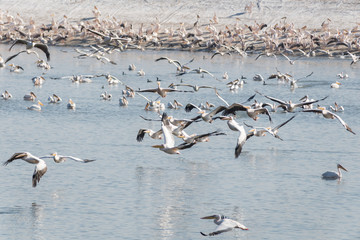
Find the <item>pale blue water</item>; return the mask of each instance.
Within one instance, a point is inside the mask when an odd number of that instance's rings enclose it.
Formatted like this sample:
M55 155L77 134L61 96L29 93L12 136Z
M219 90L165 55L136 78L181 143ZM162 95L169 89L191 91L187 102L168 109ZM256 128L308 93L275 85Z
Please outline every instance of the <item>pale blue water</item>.
M53 152L98 160L91 163L83 164L70 161L57 165L51 160L47 160L48 170L36 188L31 188L32 165L20 160L1 168L0 201L0 239L203 239L199 231L212 232L216 226L209 220L200 220L201 217L214 214L223 214L239 221L248 227L249 231L235 230L215 237L221 239L359 239L360 141L359 66L350 67L350 59L300 58L292 66L282 59L262 58L255 62L255 56L244 58L234 55L210 59L212 54L168 51L150 52L129 51L110 55L119 65L104 64L94 59L78 60L73 49L51 47L53 69L45 73L46 81L42 87L34 87L31 78L45 71L36 68L34 56L24 55L13 60L26 70L21 74L11 73L8 68L0 69L0 91L9 90L14 99L0 101L1 161L5 161L15 152L28 151L39 157ZM221 90L220 94L230 103L244 101L257 90L280 99L296 101L307 94L314 99L330 96L320 104L327 107L336 101L345 107L345 112L339 114L358 135L347 132L338 121L325 119L312 113L296 112L296 118L278 132L284 142L269 136L249 139L238 159L234 159L234 149L238 133L230 131L224 121L216 121L211 124L200 122L189 127L187 133L203 133L220 129L228 135L214 137L207 143L200 143L178 155L169 155L149 146L162 143L146 137L142 143L136 142L136 134L140 128L160 129L160 122L146 122L139 117L157 118L156 112L144 112L145 100L137 95L127 107L120 107L118 102L123 86L108 86L104 78L95 78L92 83L76 85L68 79L50 79L75 74L96 74L111 73L135 89L156 87L156 77L162 80L162 86L180 82L212 85ZM247 85L232 94L225 86L226 80L217 81L208 76L202 78L196 74L187 74L176 78L174 66L165 62L153 62L159 56L166 56L185 62L195 57L192 68L203 67L220 79L226 70L232 80L243 75L247 77ZM266 77L276 72L275 67L298 78L314 72L312 76L298 82L299 88L291 92L288 85L269 80L265 86L251 79L257 72ZM210 89L202 89L196 93L171 93L161 101L166 104L175 98L183 104L209 101L217 105L223 104ZM338 162L350 171L344 173L342 182L321 180L321 174L328 170L335 170ZM23 101L23 95L33 90L45 105L42 112L35 112L25 109L33 103ZM256 126L268 126L268 120L263 116L256 122L241 114L238 123L245 121ZM343 70L351 77L342 81L340 89L331 89L329 85L339 79L335 76ZM196 112L187 113L183 109L165 111L177 118L190 118L196 116ZM294 114L277 112L272 115L274 126L290 118ZM47 104L47 97L53 93L57 94L64 100L59 105ZM106 90L114 96L111 101L100 100L100 94ZM69 97L78 105L76 111L65 109ZM9 56L8 46L0 45L2 56ZM131 62L137 66L137 71L131 72L126 69ZM143 77L136 76L136 72L142 68L147 74ZM148 98L155 99L156 94L144 93ZM256 100L264 102L265 98L257 95Z

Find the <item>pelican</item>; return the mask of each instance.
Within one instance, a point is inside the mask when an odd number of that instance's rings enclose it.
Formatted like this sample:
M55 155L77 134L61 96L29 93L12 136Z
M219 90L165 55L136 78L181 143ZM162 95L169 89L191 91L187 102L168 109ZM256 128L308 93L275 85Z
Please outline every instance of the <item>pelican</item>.
M174 98L174 102L173 103L171 102L168 103L167 107L170 109L178 109L182 106L184 106L176 100Z
M162 130L160 130L156 132L150 129L140 129L137 135L136 140L139 142L143 141L143 139L146 133L152 138L155 139L162 139L162 132L163 134Z
M215 231L208 234L206 234L202 232L199 232L204 236L213 236L221 233L230 231L235 228L239 228L243 230L248 230L248 228L242 224L234 220L230 219L225 216L221 215L212 215L210 216L203 217L200 219L214 219L214 223L217 225L218 225L215 230Z
M305 105L309 105L326 99L328 96L325 97L321 99L317 100L304 102L298 103L292 103L292 102L290 99L288 102L281 100L268 96L264 95L261 93L257 91L255 91L259 94L275 102L279 103L278 107L284 108L283 109L283 110L288 112L292 112L296 109L295 108L304 106Z
M67 106L68 109L75 109L76 108L76 104L71 100L73 99L69 99Z
M128 68L129 71L135 71L136 70L136 66L134 64L130 64Z
M212 60L216 55L224 56L226 54L230 56L231 56L231 52L224 52L216 51L211 57Z
M35 187L36 187L38 182L39 182L41 177L46 173L47 169L47 167L45 161L35 156L28 152L20 152L22 153L17 153L13 154L11 158L6 161L3 165L5 166L13 161L17 159L21 159L27 162L32 164L36 164L32 179L32 186Z
M7 66L6 65L4 60L0 54L0 68Z
M42 102L39 100L38 99L37 104L32 105L26 109L29 109L27 110L41 111L41 106L44 106Z
M158 81L157 83L158 87L153 89L146 89L136 91L138 92L151 92L159 94L162 98L166 97L167 93L170 92L183 92L183 91L170 88L161 88L160 85L161 83Z
M351 56L352 60L352 63L351 61L350 65L354 64L360 60L360 57L356 55L351 53L348 51L346 52Z
M330 109L334 112L340 112L344 111L344 107L343 106L339 106L335 101L334 106L330 106Z
M62 99L58 96L56 94L52 94L54 95L48 97L49 104L50 103L58 103L62 101Z
M272 120L270 114L270 113L267 108L258 108L254 109L249 106L247 106L237 103L235 103L226 108L226 109L223 114L226 115L233 114L237 111L246 111L247 115L251 118L256 121L259 117L257 116L260 114L266 114L268 117L270 122L272 122Z
M203 70L200 66L198 69L193 69L189 72L195 72L199 74L205 73L211 76L212 77L214 77L214 75L208 71L204 69Z
M36 65L37 63L37 67L42 68L46 70L51 69L51 65L50 67L49 63L42 59L38 60L37 59Z
M24 70L21 66L17 65L15 65L11 63L11 64L8 65L10 68L11 66L10 71L11 72L18 73L22 71L24 71Z
M253 78L254 81L264 81L264 79L262 75L260 74L256 74Z
M333 88L340 88L341 83L337 81L336 82L331 84L330 87Z
M5 100L7 100L13 97L12 96L6 89L4 93L2 93L1 97Z
M227 134L217 131L215 131L203 134L193 134L189 135L183 131L182 132L182 133L184 136L183 140L187 143L198 142L209 142L209 137L214 136L225 135Z
M95 161L96 160L87 159L83 159L76 157L70 156L66 156L60 155L56 152L53 153L49 155L51 156L48 156L40 157L40 159L47 158L53 158L54 162L58 163L62 163L69 159L73 160L77 162L79 162L86 163Z
M208 113L204 110L201 109L197 106L191 103L190 103L186 105L185 110L186 112L190 112L194 107L200 111L198 112L200 115L194 119L192 120L198 120L196 119L202 118L205 122L212 123L213 119L213 115L214 116L218 113L226 109L226 107L224 106L220 106L216 108L210 112Z
M235 149L235 158L238 158L242 151L243 146L248 138L249 138L246 133L244 127L235 121L233 116L228 116L230 117L222 117L219 119L224 120L228 120L227 123L228 127L233 131L238 131L239 133L238 140L237 138L237 143Z
M290 59L290 58L283 53L280 54L287 59L289 61L290 65L294 65L295 63L295 61Z
M324 118L329 119L335 119L335 118L344 126L346 130L354 134L356 134L357 133L353 132L351 128L337 115L336 114L329 111L322 107L318 107L318 109L306 109L302 111L305 112L309 112L320 113L322 114Z
M100 95L100 96L102 99L103 100L111 100L112 96L109 92L108 94L105 90L105 92Z
M167 57L162 57L158 58L154 61L157 62L163 60L167 60L169 64L173 64L177 67L176 68L180 70L181 69L183 65L177 60L174 60Z
M199 88L208 88L215 89L215 87L211 86L202 85L198 86L200 85L183 84L173 84L173 86L184 86L193 88L194 91L197 92L201 89Z
M36 101L34 100L38 97L32 92L30 92L30 94L29 94L24 95L23 99L26 101Z
M44 52L47 58L47 61L50 61L50 53L46 44L40 43L35 43L32 41L28 41L20 39L17 39L11 46L9 50L10 51L14 45L19 44L25 44L26 46L26 50L28 51L33 48L35 47L38 48Z
M145 71L142 69L141 69L136 73L140 76L145 76Z
M164 143L165 144L151 146L157 148L158 148L166 153L171 154L180 154L180 150L184 150L185 149L190 148L196 143L195 141L191 143L184 143L177 146L175 146L174 135L173 137L172 131L168 117L166 113L163 113L162 120L162 126L161 128L163 133Z
M334 180L339 179L339 181L342 177L342 174L340 170L341 169L345 170L343 171L349 171L342 166L343 165L337 164L337 168L338 172L330 171L328 171L322 174L322 178L326 180Z
M45 78L42 76L36 76L38 77L34 77L33 76L32 81L35 86L39 86L41 85L45 82Z
M122 106L128 106L129 103L126 97L124 95L123 97L119 99L119 105Z

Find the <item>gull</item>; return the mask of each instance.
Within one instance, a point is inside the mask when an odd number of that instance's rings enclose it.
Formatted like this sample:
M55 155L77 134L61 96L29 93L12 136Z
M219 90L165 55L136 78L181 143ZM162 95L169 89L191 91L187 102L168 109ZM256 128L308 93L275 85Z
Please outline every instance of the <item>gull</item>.
M214 89L216 88L212 86L200 85L201 86L197 85L185 84L179 83L181 84L173 84L173 86L185 86L193 88L194 91L197 92L201 89L199 88L209 88Z
M67 106L67 109L73 109L73 111L76 107L76 104L71 100L73 99L69 99Z
M154 148L158 148L166 153L171 154L180 154L180 150L182 150L190 148L196 143L195 141L191 143L184 143L177 146L175 146L174 135L173 137L172 131L168 117L166 113L163 113L162 118L161 124L161 128L163 133L164 144L151 146Z
M143 141L143 139L146 133L153 139L162 139L162 133L163 135L162 129L161 129L157 131L156 132L150 129L140 129L136 137L136 140L139 142Z
M281 100L268 96L264 95L261 93L257 91L255 91L259 94L275 102L279 103L278 107L284 108L283 109L283 110L288 112L292 112L296 109L295 108L304 106L305 105L309 105L326 99L328 96L325 97L321 99L312 101L297 103L292 103L292 102L290 99L288 102Z
M8 62L22 53L23 53L27 52L25 53L30 54L32 53L36 55L38 59L40 58L37 52L29 50L25 50L18 52L18 53L7 58L5 62L6 63Z
M252 133L248 134L248 138L252 136L265 136L265 132L269 133L270 135L283 141L283 140L278 134L279 129L292 120L296 116L293 116L286 121L280 124L273 128L271 127L254 127L245 123L244 121L244 125L245 125L248 127L252 128L251 132Z
M360 57L356 55L351 53L348 51L346 52L351 56L352 60L352 63L351 61L350 65L354 64L360 60Z
M203 217L200 219L214 219L214 223L217 225L218 225L215 230L215 231L208 234L206 234L202 232L199 232L204 236L213 236L221 233L230 231L234 229L235 228L239 228L243 230L248 230L248 228L242 224L237 221L230 219L225 216L221 215L214 215L210 216Z
M335 119L335 118L343 125L346 130L354 134L355 135L356 133L352 131L352 129L337 115L336 114L329 111L322 107L318 107L318 109L306 109L302 111L305 112L309 112L320 113L322 114L324 118L329 119Z
M27 110L41 111L41 106L44 106L42 102L39 100L38 99L37 104L32 105L26 109L29 109Z
M159 94L162 98L166 97L167 93L170 92L186 92L184 91L178 90L171 88L161 88L160 85L161 83L158 81L157 83L158 87L153 89L146 89L135 91L138 92L151 92Z
M47 158L53 158L54 162L57 163L62 163L69 159L73 160L77 162L79 162L86 163L95 161L96 160L87 159L83 159L76 157L70 156L66 156L60 155L56 152L53 153L49 155L51 156L46 156L40 157L40 159Z
M36 164L32 178L32 186L35 187L37 186L37 183L39 183L41 177L46 173L47 169L47 167L45 161L35 156L28 152L23 152L19 153L14 153L11 158L6 161L3 165L5 166L12 162L13 161L19 159L21 159L27 162L32 164Z
M50 53L46 44L40 43L35 43L32 41L28 41L20 39L17 39L11 46L9 50L10 51L14 45L19 44L25 44L26 46L26 51L35 48L33 47L38 48L44 52L47 58L47 61L50 61Z
M322 174L322 178L326 180L334 180L339 179L339 181L342 177L342 175L340 169L343 169L345 171L349 171L342 166L343 165L337 164L337 168L338 172L330 171L328 171Z
M4 100L8 100L8 99L12 98L12 95L6 90L5 89L4 93L1 94L1 96Z
M228 120L227 123L228 126L230 130L239 132L239 134L236 145L235 150L235 158L238 158L242 151L243 146L248 138L248 137L245 131L244 126L240 125L239 123L235 121L233 116L227 116L225 117L220 117L221 120Z
M23 99L26 101L36 101L34 100L38 97L33 93L35 92L30 92L30 94L28 94L24 95Z

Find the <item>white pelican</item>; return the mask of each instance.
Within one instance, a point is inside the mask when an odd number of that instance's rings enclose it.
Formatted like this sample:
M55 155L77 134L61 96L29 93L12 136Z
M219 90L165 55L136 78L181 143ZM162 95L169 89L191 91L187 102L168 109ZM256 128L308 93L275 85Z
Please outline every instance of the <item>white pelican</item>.
M256 74L253 78L254 81L264 81L264 79L262 75L260 74Z
M218 225L215 230L215 231L208 234L206 234L202 232L199 232L204 236L213 236L221 233L230 231L235 228L239 228L243 230L248 230L248 228L242 224L234 220L230 219L225 216L221 215L213 215L211 216L203 217L200 219L214 219L214 223L217 225Z
M38 99L37 104L32 105L26 109L29 109L27 110L41 111L41 106L44 106L42 102L39 100Z
M318 109L307 109L302 111L305 112L309 112L320 113L322 114L324 118L329 119L335 119L335 118L344 126L346 130L354 134L356 134L357 133L353 132L351 128L337 115L336 114L329 111L322 107L318 107Z
M35 76L37 77L33 77L32 80L32 81L35 86L39 86L43 84L45 82L45 78L42 76Z
M134 64L130 64L128 68L129 71L135 71L136 70L136 66Z
M351 56L352 60L353 61L349 64L351 65L359 61L360 59L360 57L356 55L351 53L348 51L347 53Z
M4 60L0 54L0 68L5 67L5 65L6 65Z
M205 73L211 76L212 77L214 77L214 75L208 71L204 69L203 70L200 66L198 69L193 69L189 72L195 72L199 74Z
M235 158L238 158L242 151L243 146L248 138L249 138L247 135L245 130L243 126L238 123L234 120L233 116L229 116L231 117L222 117L219 119L224 120L228 120L227 123L229 128L233 131L238 131L239 133L235 149Z
M54 162L58 163L62 163L69 159L79 162L86 163L95 161L96 160L86 159L82 159L77 157L69 156L65 156L57 154L57 152L55 152L51 154L50 157L46 156L42 157L40 157L41 159L46 158L53 158Z
M168 103L167 107L170 109L178 109L184 105L178 102L178 101L174 99L173 103L171 102Z
M161 57L159 58L158 58L154 61L157 62L163 60L167 60L169 64L173 64L175 65L177 69L181 69L182 65L178 60L174 60L167 57Z
M28 152L22 152L20 153L16 153L12 155L12 157L5 162L4 161L4 166L5 166L13 161L17 159L21 159L27 162L32 164L36 164L32 179L32 186L35 187L40 180L41 177L46 173L47 169L47 167L45 161L35 156Z
M347 75L349 74L347 74L343 72L342 72L338 74L337 73L337 77L341 78L342 79L350 77Z
M255 91L259 94L275 102L279 103L278 107L284 108L283 109L283 110L288 112L292 112L296 109L295 108L304 106L305 105L309 105L326 99L328 96L325 97L321 99L312 101L297 103L292 103L292 102L290 99L288 102L274 98L274 97L267 96L257 91Z
M29 94L24 95L23 99L26 101L36 101L34 100L38 97L32 92L30 92L30 94Z
M344 107L343 106L339 106L335 101L334 106L330 106L330 109L334 112L340 112L344 111Z
M340 88L341 83L337 81L336 82L331 84L330 87L333 88Z
M11 46L9 50L10 51L14 45L19 44L25 44L26 46L26 50L28 51L33 48L35 47L40 49L41 50L46 54L47 60L48 61L50 61L50 52L48 50L48 46L45 44L39 43L35 43L32 41L28 41L20 39L17 39Z
M163 133L164 143L165 144L151 146L157 148L158 148L162 151L169 154L180 154L180 150L190 148L196 143L195 141L191 143L184 143L177 146L175 146L174 135L173 137L172 131L168 117L166 113L163 113L162 120L162 126L161 128Z
M76 104L71 100L73 99L69 99L67 106L68 109L75 109L76 108Z
M251 106L246 106L238 103L234 103L228 107L227 108L223 113L224 115L235 114L236 111L246 111L247 115L251 118L256 121L259 117L257 116L260 114L266 114L268 117L270 122L272 122L271 115L270 117L270 112L265 108L256 108L256 109L249 107Z
M211 86L202 85L198 86L200 85L183 84L174 84L171 86L184 86L193 88L194 91L197 92L201 89L199 88L208 88L215 89L215 87Z
M204 110L201 109L197 106L191 103L190 103L185 106L185 110L186 112L190 112L191 110L195 108L199 110L198 114L199 113L200 115L192 120L198 120L196 119L202 118L205 122L212 123L213 119L214 116L218 113L226 109L226 107L224 106L219 106L210 112L208 113Z
M341 179L342 177L342 175L340 169L343 169L344 171L348 171L348 170L344 168L344 167L339 164L337 164L337 168L338 172L330 171L328 171L322 174L322 178L328 180L332 180Z
M227 72L225 72L222 77L223 79L228 80L229 77Z
M5 92L1 94L1 96L4 100L8 100L8 99L12 98L12 96L6 89Z
M141 142L143 139L146 133L148 133L149 136L154 139L162 139L162 132L163 134L162 130L160 130L156 132L150 129L140 129L137 135L136 140L139 142Z
M119 99L119 105L122 106L128 106L129 103L126 97L124 95L123 97Z
M216 55L224 56L226 54L230 56L231 56L231 52L224 52L216 51L211 57L212 60Z
M100 95L100 96L102 99L103 100L111 100L112 96L109 92L108 94L105 90L105 92Z
M145 71L142 69L141 69L136 73L140 76L145 76Z
M162 98L166 97L167 93L170 92L182 92L184 91L174 89L172 88L161 88L160 85L161 83L158 81L157 83L158 87L153 89L148 89L138 90L135 92L151 92L159 94Z
M11 72L18 73L22 71L24 71L24 70L21 66L17 65L15 65L11 63L11 64L8 65L10 68L11 66L10 71Z
M62 101L62 99L58 96L56 94L52 94L54 95L48 97L49 104L50 103L58 103Z
M50 67L49 63L42 59L38 60L37 59L36 65L37 63L37 67L42 68L46 70L51 69L51 65Z
M209 137L214 136L225 135L227 134L217 131L215 131L203 134L193 134L189 135L183 131L182 132L182 133L184 136L183 140L187 143L198 142L209 142Z

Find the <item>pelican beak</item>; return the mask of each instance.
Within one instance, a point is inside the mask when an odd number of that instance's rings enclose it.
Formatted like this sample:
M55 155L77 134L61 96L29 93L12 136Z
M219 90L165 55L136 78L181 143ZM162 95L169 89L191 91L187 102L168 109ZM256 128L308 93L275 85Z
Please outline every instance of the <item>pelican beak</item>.
M220 117L221 120L231 120L231 117Z
M56 154L57 153L52 153L51 156L55 156Z
M343 167L343 166L339 164L338 167L344 170L345 171L349 171Z
M249 130L249 132L254 132L255 130L256 129L253 129Z
M317 108L321 110L325 110L325 107L322 107L318 106Z
M37 102L42 106L44 106L42 102L40 101Z
M211 216L202 217L201 219L214 219L217 217L215 215L211 215Z
M151 147L156 148L163 148L163 146L161 145L154 145Z

